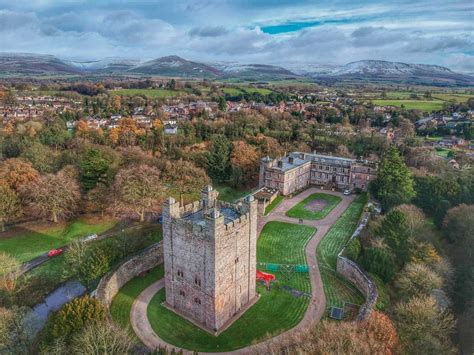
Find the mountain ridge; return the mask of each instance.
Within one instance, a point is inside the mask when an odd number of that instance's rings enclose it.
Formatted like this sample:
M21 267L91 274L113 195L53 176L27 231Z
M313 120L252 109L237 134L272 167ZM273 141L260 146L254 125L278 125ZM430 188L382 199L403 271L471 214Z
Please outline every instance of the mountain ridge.
M246 80L273 80L299 78L311 78L316 82L329 84L351 82L366 82L452 86L474 86L474 76L458 73L444 66L425 64L412 64L379 60L364 60L352 62L339 66L305 63L289 63L287 68L284 63L279 65L261 64L247 64L235 62L224 62L208 63L188 60L176 55L165 56L149 60L131 59L112 57L95 60L64 60L52 55L44 54L20 53L0 53L0 74L13 76L66 75L135 75L192 78L202 78L221 79L236 78Z

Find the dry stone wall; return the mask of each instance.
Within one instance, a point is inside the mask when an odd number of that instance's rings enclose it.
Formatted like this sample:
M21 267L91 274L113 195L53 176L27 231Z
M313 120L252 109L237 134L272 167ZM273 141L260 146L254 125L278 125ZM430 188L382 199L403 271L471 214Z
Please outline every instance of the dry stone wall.
M358 321L363 321L369 317L377 301L378 295L377 289L375 284L361 267L353 261L343 256L344 254L345 246L338 255L337 260L337 272L350 282L355 285L358 289L365 297L366 301L360 308L357 318ZM349 240L359 237L361 232L368 223L370 216L370 212L364 212L359 225Z
M111 271L102 278L97 288L96 295L97 299L108 308L109 308L114 297L125 284L135 277L155 267L163 262L163 255L162 242L154 244L121 264L116 269Z

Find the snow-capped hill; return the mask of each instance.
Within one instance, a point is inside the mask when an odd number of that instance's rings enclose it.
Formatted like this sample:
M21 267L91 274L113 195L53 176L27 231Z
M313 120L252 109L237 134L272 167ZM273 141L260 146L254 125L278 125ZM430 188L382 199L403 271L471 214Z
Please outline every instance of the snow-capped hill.
M416 74L420 72L440 73L447 74L455 74L449 69L441 66L422 64L409 64L398 62L392 62L377 60L364 60L362 61L352 62L336 69L331 72L332 75L362 74L373 74L377 75L386 74L392 75L397 74Z
M130 69L140 64L141 62L140 60L132 59L128 59L117 57L108 57L110 58L99 59L101 60L77 61L65 61L70 65L82 70L89 71L117 70L125 70Z
M221 72L217 69L207 64L190 61L184 59L178 56L173 55L159 58L145 62L129 70L130 72L143 74L167 76L188 77L213 77L220 76Z

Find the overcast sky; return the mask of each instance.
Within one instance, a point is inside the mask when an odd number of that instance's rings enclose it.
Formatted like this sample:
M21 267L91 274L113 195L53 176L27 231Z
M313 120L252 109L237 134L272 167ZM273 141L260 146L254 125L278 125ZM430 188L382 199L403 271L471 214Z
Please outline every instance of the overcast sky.
M460 1L439 0L421 1L367 1L241 0L104 1L0 0L0 52L27 52L53 54L62 58L82 60L115 57L150 59L173 54L200 61L235 61L247 63L266 63L281 64L291 62L342 64L363 59L374 59L443 65L459 71L474 72L474 0Z

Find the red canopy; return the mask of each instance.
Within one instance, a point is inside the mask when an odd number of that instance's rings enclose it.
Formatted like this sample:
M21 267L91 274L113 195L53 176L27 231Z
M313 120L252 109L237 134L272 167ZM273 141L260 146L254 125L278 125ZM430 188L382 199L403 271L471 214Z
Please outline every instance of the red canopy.
M257 280L261 280L265 282L267 285L272 281L276 280L276 279L275 275L268 273L263 272L259 270L256 271L256 276Z

